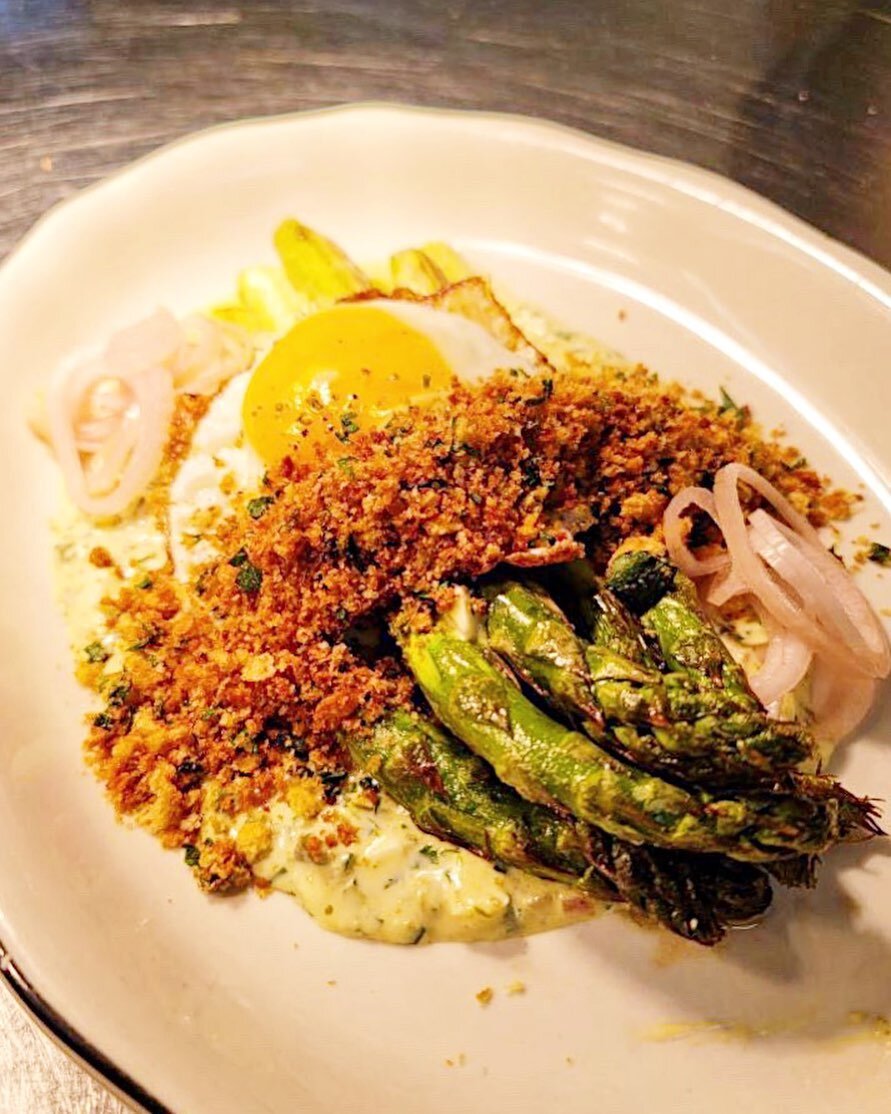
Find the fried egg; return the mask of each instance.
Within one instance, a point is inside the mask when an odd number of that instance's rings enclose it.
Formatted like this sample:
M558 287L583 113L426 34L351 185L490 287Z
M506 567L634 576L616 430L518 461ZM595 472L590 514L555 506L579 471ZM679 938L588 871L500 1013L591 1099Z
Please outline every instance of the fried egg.
M309 462L331 453L342 454L345 442L355 430L383 424L400 408L429 401L448 390L454 378L469 381L481 380L501 368L535 369L530 354L514 352L469 318L423 304L391 298L340 304L302 319L287 332L251 370L232 379L213 400L194 433L190 449L171 486L169 517L170 536L175 568L183 578L216 555L208 540L217 517L229 513L260 487L264 470L286 457Z
M384 423L395 411L411 404L421 404L448 390L454 377L468 381L479 380L502 368L520 367L533 370L528 356L511 352L478 324L459 315L414 302L391 299L377 299L338 305L299 321L273 348L253 373L244 396L243 425L248 442L263 461L273 465L286 456L311 462L321 453L336 451L353 431Z

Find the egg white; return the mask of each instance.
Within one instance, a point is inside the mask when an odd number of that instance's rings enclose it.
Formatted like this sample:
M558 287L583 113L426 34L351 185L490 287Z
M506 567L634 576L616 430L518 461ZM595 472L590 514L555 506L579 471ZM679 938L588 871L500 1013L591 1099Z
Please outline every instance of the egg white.
M475 382L485 379L499 369L518 368L530 373L536 369L530 355L513 352L495 338L480 324L458 314L434 308L426 304L397 299L371 299L360 304L383 310L428 338L458 378L467 382Z
M240 503L260 486L266 466L244 437L242 425L242 404L251 373L245 372L230 380L212 401L196 428L188 451L170 487L168 517L170 546L176 575L185 580L201 565L219 556L204 534L201 512L217 508L223 516L234 511Z

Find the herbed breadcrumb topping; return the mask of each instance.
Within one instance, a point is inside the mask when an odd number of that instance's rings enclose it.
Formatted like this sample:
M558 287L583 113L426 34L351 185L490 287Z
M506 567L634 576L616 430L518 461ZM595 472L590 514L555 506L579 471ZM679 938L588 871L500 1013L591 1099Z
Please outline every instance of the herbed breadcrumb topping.
M454 589L504 564L549 564L589 552L604 558L631 536L660 536L661 515L673 493L690 484L704 484L731 459L749 464L783 490L816 524L844 514L850 501L828 491L795 450L762 440L746 412L691 396L640 368L593 368L577 365L565 371L503 371L478 386L455 384L447 399L398 414L386 427L345 432L341 456L298 468L287 459L265 477L261 492L245 493L242 510L218 526L216 541L223 557L184 586L169 569L129 584L104 604L106 621L123 651L124 670L110 675L106 664L88 652L78 674L101 695L106 707L91 719L87 752L119 812L133 816L171 846L181 846L207 889L225 889L248 884L250 867L232 839L199 840L203 816L210 810L235 817L285 794L300 779L309 779L328 805L335 801L350 764L341 737L414 700L413 683L394 650L369 660L361 633L371 623L425 624L450 604ZM180 432L173 442L177 460L184 451Z

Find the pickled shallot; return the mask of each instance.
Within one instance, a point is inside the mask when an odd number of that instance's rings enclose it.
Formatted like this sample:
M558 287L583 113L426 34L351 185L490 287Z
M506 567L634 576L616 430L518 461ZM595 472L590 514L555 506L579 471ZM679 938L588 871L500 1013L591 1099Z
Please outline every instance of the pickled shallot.
M46 402L46 431L62 471L68 493L79 509L97 518L120 514L147 489L161 462L177 393L214 394L221 384L248 367L253 357L253 346L241 328L194 314L179 323L169 311L162 309L114 335L100 357L58 371L49 386Z
M813 700L816 728L834 734L850 730L866 714L877 680L891 672L891 649L882 623L839 560L824 547L816 530L773 485L750 467L732 462L716 472L713 492L691 486L676 494L665 511L664 528L667 551L676 565L699 583L706 602L719 608L735 597L746 594L768 631L769 639L762 662L749 678L754 692L768 709L777 713L781 697L794 690L813 666L813 675L822 679ZM688 544L681 517L692 507L709 516L722 534L725 550L701 558ZM754 490L774 513L759 508L746 515L739 494L740 482ZM848 706L846 715L838 714L837 703Z

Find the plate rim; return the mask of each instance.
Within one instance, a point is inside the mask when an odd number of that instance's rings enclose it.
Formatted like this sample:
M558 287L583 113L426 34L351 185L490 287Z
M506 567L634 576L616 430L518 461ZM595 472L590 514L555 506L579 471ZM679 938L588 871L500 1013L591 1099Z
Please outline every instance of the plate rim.
M14 999L42 1033L47 1037L76 1064L114 1096L134 1108L149 1114L174 1114L171 1110L160 1102L136 1080L119 1067L47 1002L18 967L0 939L0 976Z
M588 158L596 150L598 162L623 169L730 214L792 245L891 310L891 271L853 246L847 245L771 199L717 171L684 160L625 144L559 121L529 114L413 104L383 99L372 99L275 114L258 114L220 122L187 133L158 146L52 204L32 224L0 264L0 284L7 280L9 273L70 207L96 194L115 190L157 159L220 134L260 126L286 125L319 118L368 114L383 117L425 116L469 122L478 127L497 126L539 133L543 140L562 141L565 150Z
M239 117L186 133L155 148L54 203L35 220L0 263L0 294L19 266L65 216L85 199L125 187L129 178L139 175L146 166L180 149L200 144L214 136L260 126L286 126L323 118L374 116L386 118L432 117L482 128L498 127L526 133L536 146L550 142L572 154L621 169L733 216L804 253L814 265L825 267L891 311L891 272L859 250L841 242L758 192L720 173L683 160L634 147L558 121L527 114L414 104L374 98L282 113ZM147 1114L173 1114L150 1091L111 1060L47 1001L0 938L0 977L24 1011L55 1044L117 1098ZM6 921L0 908L0 925Z

